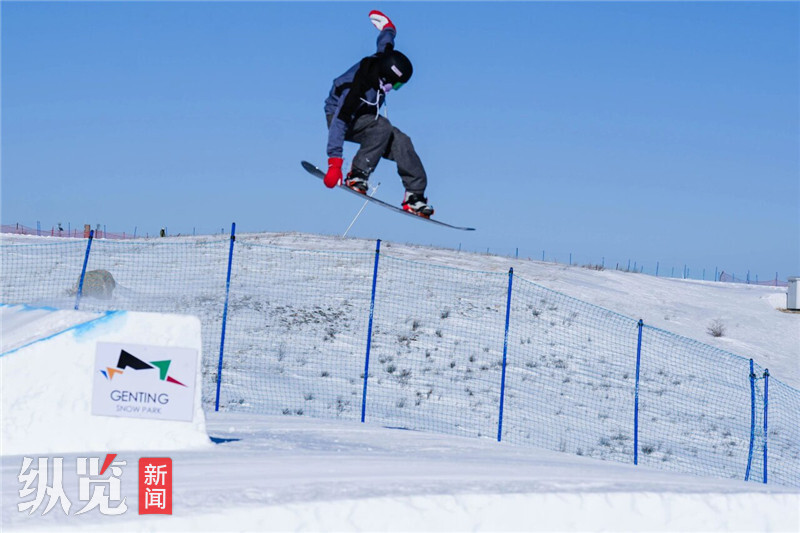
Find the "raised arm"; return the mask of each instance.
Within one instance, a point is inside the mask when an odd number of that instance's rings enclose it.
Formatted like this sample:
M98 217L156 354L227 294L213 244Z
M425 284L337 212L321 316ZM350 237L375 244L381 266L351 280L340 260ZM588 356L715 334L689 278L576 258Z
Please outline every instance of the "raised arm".
M369 15L370 20L373 24L380 32L377 39L377 53L383 53L388 49L390 50L394 48L394 42L396 34L396 28L388 16L377 10L372 10Z

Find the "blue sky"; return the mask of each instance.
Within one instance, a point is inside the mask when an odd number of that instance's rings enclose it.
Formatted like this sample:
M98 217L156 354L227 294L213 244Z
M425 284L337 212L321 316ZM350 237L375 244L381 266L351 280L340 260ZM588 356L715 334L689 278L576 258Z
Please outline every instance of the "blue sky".
M2 222L36 226L99 224L114 232L155 233L165 225L171 234L217 232L236 221L238 232L285 231L342 234L362 204L358 199L328 189L301 170L300 159L324 165L327 135L322 108L331 80L374 49L377 32L366 17L371 8L383 9L398 26L397 47L412 59L416 71L409 85L389 96L389 120L411 136L429 174L428 197L441 220L479 228L472 234L447 230L369 206L350 232L352 236L501 253L551 260L627 265L628 260L666 275L687 265L693 277L719 269L762 279L800 275L800 113L799 52L800 5L796 2L573 2L349 2L142 2L28 3L2 2ZM370 180L381 185L377 196L399 204L403 190L392 162L384 161ZM352 158L356 145L347 145L345 155Z

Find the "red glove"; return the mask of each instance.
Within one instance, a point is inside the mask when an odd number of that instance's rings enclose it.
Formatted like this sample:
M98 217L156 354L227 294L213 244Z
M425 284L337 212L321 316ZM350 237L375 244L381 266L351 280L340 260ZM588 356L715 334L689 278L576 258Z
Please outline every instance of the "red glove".
M328 159L328 170L325 176L324 181L325 186L329 188L333 188L341 182L343 177L342 172L343 158L332 157Z
M396 28L390 19L386 15L381 12L377 10L373 10L369 13L369 17L371 21L379 31L381 31L388 28L396 30Z

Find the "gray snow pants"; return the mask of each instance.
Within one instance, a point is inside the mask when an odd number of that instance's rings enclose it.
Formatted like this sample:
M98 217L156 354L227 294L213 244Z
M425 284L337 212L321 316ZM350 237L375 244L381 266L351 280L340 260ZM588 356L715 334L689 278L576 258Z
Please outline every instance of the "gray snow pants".
M387 118L370 114L359 116L350 127L345 139L360 144L359 148L353 159L352 166L367 175L372 173L382 157L396 162L398 172L405 188L408 192L423 194L427 186L427 176L421 161L414 148L409 136L393 126ZM326 115L329 128L332 120L332 115Z

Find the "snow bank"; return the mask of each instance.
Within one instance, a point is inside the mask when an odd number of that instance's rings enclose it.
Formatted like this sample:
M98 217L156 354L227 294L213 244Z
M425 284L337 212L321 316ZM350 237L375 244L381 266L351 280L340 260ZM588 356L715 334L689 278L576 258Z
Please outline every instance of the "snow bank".
M168 525L170 531L508 531L726 531L797 531L799 495L737 494L618 493L554 493L540 494L445 495L342 500L242 509L190 517L176 517L158 522L158 528ZM118 530L143 529L141 521L121 523ZM109 525L83 525L83 531L101 531Z
M138 515L136 464L143 453L123 452L117 458L128 462L120 482L129 507L123 516L104 516L97 511L67 516L57 508L47 515L18 512L20 457L0 458L0 528L6 531L308 531L800 531L800 490L786 487L691 476L526 447L498 443L490 439L467 438L385 428L352 421L311 420L301 417L248 415L222 412L208 414L208 433L226 441L210 449L169 452L175 468L173 515ZM74 467L64 469L64 489L73 503L78 503L78 481ZM64 465L74 465L75 457L66 457Z
M43 340L95 320L101 317L102 313L61 310L45 307L33 307L22 305L8 305L2 304L0 308L0 324L2 324L2 336L0 336L0 354L5 354L32 343Z
M71 452L200 448L211 445L205 430L205 418L202 410L200 365L201 349L200 321L195 317L175 315L123 312L96 313L5 305L0 308L2 323L2 350L0 360L2 431L0 451L3 455L40 454ZM99 370L96 363L97 343L124 343L196 349L198 372L188 378L194 381L194 407L189 410L191 422L92 415L92 395ZM117 377L119 385L126 382Z

